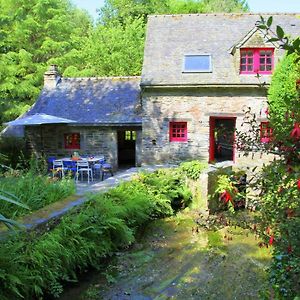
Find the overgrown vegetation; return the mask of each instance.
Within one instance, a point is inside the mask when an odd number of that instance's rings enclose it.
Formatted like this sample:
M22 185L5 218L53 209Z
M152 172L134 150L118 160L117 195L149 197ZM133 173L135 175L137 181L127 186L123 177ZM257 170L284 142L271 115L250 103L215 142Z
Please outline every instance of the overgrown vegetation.
M67 177L61 180L50 177L47 173L47 164L44 158L37 159L37 158L26 159L22 157L16 160L17 167L22 167L23 169L18 168L14 169L10 167L3 168L0 174L0 191L1 191L11 198L17 199L24 205L17 206L7 201L0 202L0 213L7 218L14 219L28 213L39 209L47 205L63 199L75 193L75 184L73 179ZM8 158L6 156L5 161L10 165Z
M276 159L268 165L264 166L261 171L253 181L252 185L259 193L258 197L261 220L260 234L265 240L265 244L273 247L273 263L269 270L272 287L272 291L265 291L265 299L297 299L300 295L300 250L299 246L300 242L299 230L300 226L300 207L299 203L300 195L300 101L300 37L291 40L280 26L276 26L276 33L271 30L272 16L267 20L262 19L257 26L273 36L270 41L279 43L280 47L287 50L287 55L278 65L273 75L268 97L268 106L267 113L273 133L267 144L261 147L263 152L277 154ZM245 144L250 140L244 140Z
M3 242L0 247L0 293L3 299L18 299L22 297L30 299L48 294L58 297L63 289L63 282L76 280L76 274L91 267L98 268L101 263L101 259L112 255L117 249L129 246L134 241L136 232L144 223L156 218L170 216L179 208L187 207L191 200L191 194L185 186L182 174L175 169L173 170L159 170L151 174L142 174L130 182L124 183L104 194L97 194L91 195L89 200L82 208L79 213L70 213L62 218L61 222L52 231L39 235L33 232L28 235L21 234Z

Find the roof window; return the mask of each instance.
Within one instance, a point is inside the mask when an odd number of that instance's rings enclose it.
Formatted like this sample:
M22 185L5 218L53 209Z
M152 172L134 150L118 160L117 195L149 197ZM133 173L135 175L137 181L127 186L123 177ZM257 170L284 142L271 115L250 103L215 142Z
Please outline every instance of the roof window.
M212 72L211 59L211 55L207 54L203 54L199 55L198 54L194 54L192 55L185 55L184 58L183 72L186 73L208 72Z

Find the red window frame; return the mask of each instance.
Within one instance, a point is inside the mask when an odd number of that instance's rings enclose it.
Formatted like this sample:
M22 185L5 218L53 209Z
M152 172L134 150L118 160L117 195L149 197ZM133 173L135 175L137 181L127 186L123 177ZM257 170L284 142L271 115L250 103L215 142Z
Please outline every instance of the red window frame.
M65 149L80 149L80 133L68 133L64 134L64 141Z
M169 125L169 136L170 142L183 142L187 141L187 122L170 122Z
M274 49L272 48L244 48L240 50L240 74L271 74L273 70L274 64Z
M267 122L261 122L260 127L260 141L263 143L269 143L271 141L273 134L273 130L270 126L270 123L266 121Z

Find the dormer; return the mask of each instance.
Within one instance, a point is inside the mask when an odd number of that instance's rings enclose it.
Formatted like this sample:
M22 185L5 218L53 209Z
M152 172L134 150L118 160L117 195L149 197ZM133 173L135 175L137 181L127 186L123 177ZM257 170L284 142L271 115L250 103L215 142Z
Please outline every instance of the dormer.
M264 34L261 30L255 27L245 35L242 39L229 49L229 52L236 57L237 65L240 75L254 74L271 75L274 68L275 62L274 54L276 49L280 47L275 43L266 42L272 37Z

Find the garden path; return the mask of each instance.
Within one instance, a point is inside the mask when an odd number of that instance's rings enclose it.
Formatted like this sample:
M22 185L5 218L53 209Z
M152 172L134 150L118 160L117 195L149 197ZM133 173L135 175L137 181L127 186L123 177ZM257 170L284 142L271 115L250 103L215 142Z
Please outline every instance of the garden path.
M261 299L260 292L268 288L266 274L264 269L270 261L270 248L260 247L259 242L255 235L248 230L233 226L224 226L220 229L208 230L204 227L200 227L195 220L200 216L195 211L181 213L176 216L162 220L157 220L148 225L142 233L142 237L130 249L118 253L107 268L95 274L86 273L77 286L66 291L60 300L80 300L84 299L95 300L101 299L110 300L152 300L175 299L214 299L218 300L245 299Z

